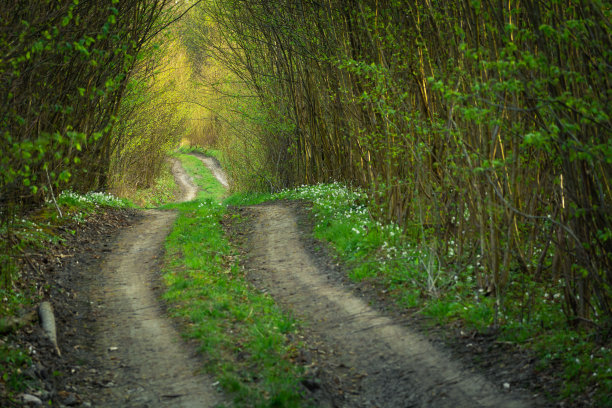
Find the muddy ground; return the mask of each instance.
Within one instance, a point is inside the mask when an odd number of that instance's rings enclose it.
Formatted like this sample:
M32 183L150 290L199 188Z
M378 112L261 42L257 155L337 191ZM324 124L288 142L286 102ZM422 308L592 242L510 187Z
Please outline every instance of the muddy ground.
M282 202L231 210L242 217L227 217L238 221L225 223L228 234L243 253L244 264L253 286L272 295L283 308L303 322L299 340L304 344L299 361L308 368L303 390L319 407L550 407L540 396L545 393L555 393L555 386L546 371L537 373L533 369L535 360L525 353L502 343L496 343L494 337L465 333L459 328L430 328L423 319L396 309L378 288L349 282L341 266L334 261L325 245L312 239L312 221L306 203ZM211 379L199 373L200 362L194 345L182 340L160 301L159 262L164 237L170 229L174 213L159 211L114 210L83 223L63 227L64 245L55 245L46 255L32 256L29 282L36 285L55 308L61 357L54 354L53 349L36 326L18 332L22 345L32 348L35 364L26 375L46 391L32 396L52 400L55 406L154 407L210 407L227 401ZM186 198L193 197L195 190L180 166L176 162L174 168ZM16 406L1 399L0 406Z

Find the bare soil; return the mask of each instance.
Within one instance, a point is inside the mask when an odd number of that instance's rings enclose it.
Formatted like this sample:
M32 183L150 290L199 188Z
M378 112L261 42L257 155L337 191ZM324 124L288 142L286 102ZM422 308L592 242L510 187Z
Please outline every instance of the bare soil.
M487 370L459 361L441 341L430 341L407 316L392 312L386 303L374 298L369 291L346 280L340 266L334 262L323 245L311 238L312 224L304 204L296 202L276 202L251 207L234 209L243 221L230 227L236 243L242 246L250 279L260 290L268 293L288 311L294 314L305 326L302 340L305 345L302 357L303 363L309 367L308 378L303 382L317 406L327 407L542 407L548 404L525 387L527 378L533 374L528 363L524 368L525 359L514 360L520 370L509 372L502 363Z
M90 302L90 313L94 324L91 330L96 333L89 348L108 371L102 382L102 387L92 400L93 405L100 406L146 407L211 407L222 402L221 394L215 389L213 380L199 373L201 365L192 349L184 344L177 330L170 322L159 300L159 271L158 256L162 251L165 238L171 229L176 213L167 211L149 210L143 212L139 221L121 233L109 249L109 253L98 267L98 273L90 273L91 279L83 289ZM176 160L172 166L182 193L182 201L195 198L195 188Z

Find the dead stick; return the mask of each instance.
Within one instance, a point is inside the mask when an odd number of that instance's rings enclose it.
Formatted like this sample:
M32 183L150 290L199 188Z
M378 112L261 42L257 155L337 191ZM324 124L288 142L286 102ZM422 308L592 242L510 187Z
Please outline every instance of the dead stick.
M60 218L63 218L62 212L57 203L55 197L53 190L52 184L48 173L48 169L45 168L46 175L48 182L52 200L59 214Z
M40 304L38 309L41 325L46 335L54 346L55 350L60 357L61 355L57 342L56 327L55 320L52 307L49 302L45 301Z

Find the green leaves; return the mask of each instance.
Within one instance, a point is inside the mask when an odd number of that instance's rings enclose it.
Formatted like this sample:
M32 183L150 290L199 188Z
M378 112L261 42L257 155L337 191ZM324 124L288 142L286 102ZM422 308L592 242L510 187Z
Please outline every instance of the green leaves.
M541 131L535 131L533 132L527 133L524 137L523 141L526 146L533 146L537 148L543 148L547 147L549 142L549 138L544 135Z
M163 16L161 1L127 0L117 7L118 1L96 0L85 3L76 0L62 0L39 2L23 2L16 18L2 21L3 29L0 33L0 93L4 95L1 109L0 138L0 231L6 231L21 211L41 205L51 196L66 188L81 190L107 188L112 149L116 144L111 131L117 122L115 115L123 95L121 87L133 67L135 55L158 24L155 18ZM0 15L16 15L12 4L0 1ZM1 256L6 255L7 248L0 245ZM0 285L11 285L10 281L1 281ZM4 279L4 261L0 273ZM0 241L7 240L2 232Z
M67 183L69 180L71 176L71 175L70 171L66 170L64 170L59 174L58 179L59 182Z

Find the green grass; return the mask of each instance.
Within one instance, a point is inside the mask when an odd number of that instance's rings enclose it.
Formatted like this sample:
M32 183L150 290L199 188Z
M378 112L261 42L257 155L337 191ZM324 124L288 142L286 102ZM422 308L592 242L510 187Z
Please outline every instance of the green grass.
M57 209L54 204L49 202L24 218L15 218L10 224L10 242L3 237L9 236L9 231L7 225L0 226L0 235L4 239L0 240L0 250L1 270L3 277L5 274L4 267L11 264L10 257L29 249L42 250L50 244L56 244L62 240L57 233L57 227L76 222L83 222L91 215L104 212L108 208L131 208L135 207L130 201L118 198L110 194L98 192L93 192L85 194L80 194L69 191L64 191L57 197L57 205L62 214ZM11 278L0 283L0 288L10 290ZM10 272L15 273L16 269Z
M183 166L192 177L194 181L200 190L197 196L197 200L207 200L205 199L221 200L226 194L225 188L218 182L214 176L202 162L198 158L188 154L178 154L177 157L181 162Z
M206 154L207 150L207 149L204 148L199 146L191 146L183 145L185 146L180 146L176 151L177 154L186 154L194 152L205 154Z
M223 152L219 150L215 149L205 149L204 152L204 154L215 158L221 162L222 162L223 164L224 160Z
M24 370L31 365L31 359L27 352L18 348L14 348L3 343L0 347L0 364L1 380L6 386L9 392L9 397L14 397L16 393L24 391L28 384L28 379L23 373Z
M237 193L233 194L224 200L224 203L229 206L244 206L260 204L261 203L272 200L274 196L269 193L248 192L244 193Z
M181 154L186 154L194 152L204 154L208 156L214 157L223 164L225 159L223 155L223 152L217 149L207 148L196 146L180 146L176 151L176 153Z
M81 194L70 191L64 191L58 197L57 202L62 210L62 215L70 219L78 221L83 221L86 217L95 213L103 212L105 208L135 208L135 205L129 200L117 197L111 194L102 192L89 192L85 194Z
M188 155L178 155L186 169L203 189L195 201L169 206L178 210L179 214L172 232L167 238L164 277L167 289L164 296L173 314L186 320L186 336L197 340L206 362L206 369L218 378L219 384L234 397L233 406L243 407L299 407L304 405L300 384L302 369L292 362L300 345L291 341L288 335L297 331L295 320L281 311L270 297L252 288L245 279L245 273L225 236L220 223L226 215L226 205L221 203L225 191L198 159ZM229 202L245 202L245 196L228 198Z

